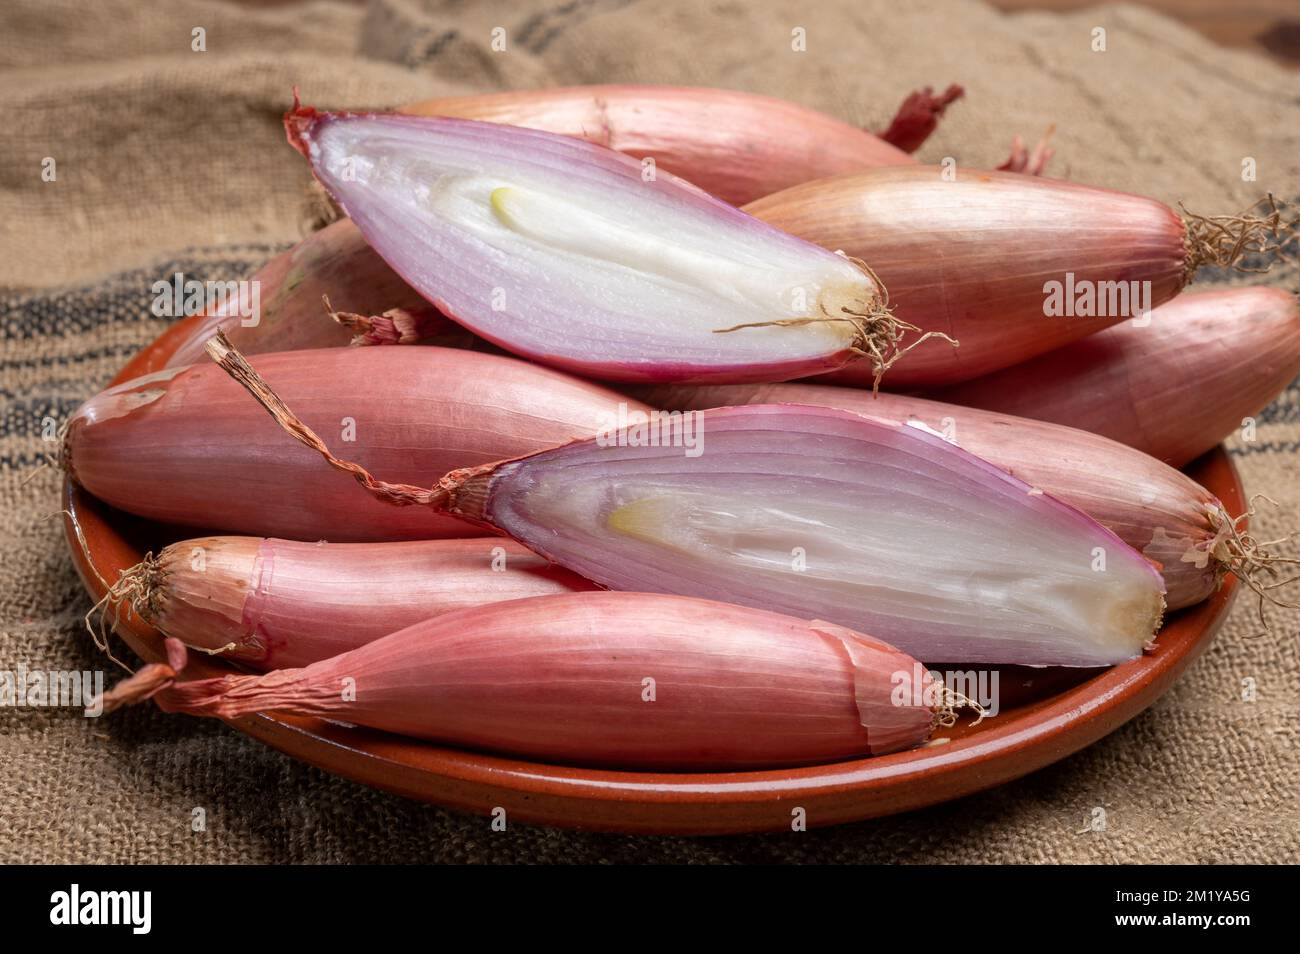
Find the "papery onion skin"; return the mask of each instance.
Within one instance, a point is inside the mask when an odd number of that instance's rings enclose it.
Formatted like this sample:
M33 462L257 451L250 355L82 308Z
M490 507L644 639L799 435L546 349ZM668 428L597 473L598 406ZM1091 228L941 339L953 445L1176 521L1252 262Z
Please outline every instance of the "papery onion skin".
M930 737L934 714L929 704L894 704L896 679L921 671L912 658L875 639L824 623L811 623L757 610L673 596L594 592L517 600L443 615L305 668L177 683L157 697L164 710L227 718L260 712L319 716L469 748L568 763L642 769L700 770L812 764L908 749Z
M927 86L910 93L900 106L888 127L879 134L880 138L908 153L913 153L932 135L948 106L964 96L964 88L956 84L951 84L942 92L936 95L931 87Z
M715 599L796 615L811 609L834 622L871 630L924 660L1100 667L1134 658L1153 637L1164 609L1162 577L1146 559L1086 515L927 432L834 409L792 405L767 405L702 411L709 449L693 460L675 447L610 446L590 439L442 480L449 511L492 525L558 563L611 589L668 592ZM833 552L847 547L844 536L819 541L814 509L836 507L861 515L876 505L921 533L944 528L947 540L965 540L961 548L909 544L905 531L865 545L874 548L870 560L852 556L817 565L814 542ZM644 534L678 535L712 513L724 513L735 542L712 544L707 536L677 547ZM673 521L633 532L614 520L645 498L664 506ZM754 499L787 512L778 546L771 522L751 528L744 523L745 506ZM795 556L802 547L816 571L810 576L790 560L778 567L767 558L778 550ZM582 527L566 519L566 507L585 506L578 494L597 495ZM883 580L846 589L845 578L865 573ZM1074 612L1103 613L1099 620L1075 620ZM913 552L887 555L882 548L910 546ZM1058 570L1069 574L1069 583L1045 575ZM703 486L714 495L696 503Z
M1008 172L958 171L955 181L946 181L939 167L918 166L880 169L797 186L746 205L745 210L789 233L866 261L888 289L892 308L899 319L957 339L959 348L929 343L910 352L887 372L884 385L895 391L943 387L1011 366L1120 322L1129 315L1049 317L1044 314L1046 281L1064 282L1071 272L1075 282L1149 281L1151 308L1175 296L1183 286L1188 255L1183 221L1166 205L1140 196ZM871 386L875 374L868 363L857 363L825 377L824 383Z
M1277 288L1244 287L1183 294L1152 312L1149 324L1124 323L1020 365L933 394L936 399L1063 424L1097 433L1135 448L1176 467L1182 467L1230 436L1286 389L1300 372L1300 315L1295 294Z
M64 443L63 463L73 478L95 496L130 513L184 526L303 540L360 541L482 536L480 531L424 508L396 508L359 494L349 478L323 469L314 452L286 443L284 433L218 366L206 364L164 371L113 387L88 401L72 417ZM626 398L604 388L507 357L432 347L330 349L261 355L253 363L295 404L307 421L375 469L410 479L526 453L606 428ZM344 439L351 421L356 441Z
M595 584L553 565L515 542L501 537L374 543L330 544L255 537L221 536L184 540L165 547L155 559L127 572L145 587L134 606L152 625L186 643L261 670L299 667L346 652L434 616L491 603L595 589Z
M710 386L667 386L635 390L636 397L654 406L670 410L694 410L737 405L789 403L830 407L905 423L917 422L941 434L966 450L1049 495L1088 514L1160 567L1165 582L1167 609L1174 610L1200 602L1212 594L1220 579L1220 563L1212 551L1219 538L1212 514L1227 516L1216 497L1185 474L1132 448L1100 436L1074 428L908 396L812 384L785 384Z
M306 237L292 248L272 258L247 280L259 283L260 313L256 324L246 326L240 314L214 313L204 318L192 337L179 347L166 364L172 368L206 361L202 344L216 331L221 329L236 347L248 354L348 345L353 333L329 318L322 300L327 294L335 309L369 314L399 308L427 316L432 331L440 324L429 304L384 263L349 221L342 220ZM441 325L457 328L444 318Z
M494 344L541 363L597 379L636 381L767 381L820 373L859 359L860 327L841 317L824 321L825 314L877 316L883 293L869 271L759 221L665 172L646 179L636 160L582 140L523 128L457 119L379 114L324 113L298 105L284 120L289 141L311 162L314 173L390 265L442 312ZM568 249L563 240L581 242L598 214L602 226L620 235L608 261L600 257L603 242ZM522 198L521 208L547 206L528 223L516 220L502 193ZM556 203L590 220L576 223L550 213ZM754 325L734 334L717 333L735 325ZM529 230L538 224L547 234L539 238Z
M660 168L681 177L736 206L802 182L879 166L914 164L915 158L872 134L820 112L781 99L730 90L668 86L602 85L437 98L401 107L398 111L409 115L453 117L513 125L584 139L639 159L652 158Z

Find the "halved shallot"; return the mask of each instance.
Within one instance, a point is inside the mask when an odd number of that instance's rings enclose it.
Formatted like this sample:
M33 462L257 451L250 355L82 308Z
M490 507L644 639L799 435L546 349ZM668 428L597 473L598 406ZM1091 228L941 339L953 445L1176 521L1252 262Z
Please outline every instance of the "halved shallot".
M345 652L434 616L496 602L595 589L596 585L543 559L517 543L497 537L377 543L329 544L254 537L220 536L178 541L124 572L103 600L107 620L122 606L128 606L162 633L181 639L189 647L220 654L261 670L301 666Z
M726 381L777 380L830 370L868 354L877 373L899 354L907 327L892 319L870 268L772 228L667 173L583 140L516 127L445 118L324 113L300 106L285 117L289 139L310 161L317 178L342 205L376 251L440 311L503 348L548 364L602 379L648 381ZM738 324L748 327L745 334L717 333Z
M964 703L906 654L869 636L821 621L808 622L750 608L666 595L592 592L511 601L440 615L348 652L299 669L176 682L186 660L182 644L168 640L169 664L151 664L104 696L105 711L153 696L164 710L231 719L261 711L328 718L464 747L551 761L645 769L709 770L820 763L899 751L922 744L937 725L952 725L954 703Z
M374 497L394 503L427 505L505 533L544 556L610 589L699 596L867 629L926 660L1097 667L1133 658L1153 639L1164 609L1164 581L1146 559L1086 515L927 432L834 409L794 405L737 407L655 418L525 457L451 472L432 486L378 482L358 464L335 457L239 356L217 337L208 350L295 438L362 482Z
M74 479L101 500L135 514L183 526L306 540L367 541L477 535L470 526L424 509L396 509L358 496L344 479L323 472L310 452L286 445L277 429L222 371L208 363L151 374L113 387L90 399L72 416L63 442L62 463ZM366 465L411 481L449 469L531 452L571 438L594 434L610 426L627 399L604 388L508 357L435 347L325 349L261 355L254 362L279 384L315 429L334 436Z

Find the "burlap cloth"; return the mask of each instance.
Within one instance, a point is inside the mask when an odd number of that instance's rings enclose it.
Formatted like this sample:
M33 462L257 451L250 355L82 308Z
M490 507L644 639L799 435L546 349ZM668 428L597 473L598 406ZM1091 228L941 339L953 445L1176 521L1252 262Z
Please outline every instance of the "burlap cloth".
M40 469L43 418L64 419L164 324L148 312L151 283L178 270L198 279L241 277L298 236L305 166L284 144L278 120L296 83L309 103L376 107L458 91L617 81L711 84L782 95L878 129L908 89L958 80L969 92L920 155L975 166L1000 162L1014 133L1033 137L1057 123L1055 174L1213 211L1234 211L1268 189L1289 197L1300 191L1300 82L1264 59L1220 49L1171 21L1131 7L1109 7L1068 15L1000 15L976 2L700 2L696 0L532 0L513 4L380 0L365 8L321 1L252 12L209 0L171 2L7 0L0 17L0 237L0 325L3 329L3 551L0 561L0 668L82 669L102 666L80 624L87 605L64 549L55 470ZM1297 860L1297 616L1275 611L1273 635L1253 639L1252 607L1242 600L1217 642L1153 708L1098 744L1018 783L910 815L809 833L711 839L614 837L517 826L495 834L485 821L385 795L301 765L217 723L164 715L149 706L91 721L65 709L0 708L0 860L116 862L545 861L949 861L1236 862ZM1257 440L1231 447L1249 490L1278 500L1255 523L1261 535L1281 535L1300 516L1300 390L1294 387L1262 417ZM1256 158L1259 182L1240 181L1244 156ZM207 810L207 832L191 832L192 808ZM1094 26L1106 28L1106 53L1090 49ZM806 29L807 52L791 51L791 30ZM1095 807L1106 809L1106 830L1088 831ZM491 50L492 28L505 27L506 51ZM57 180L41 180L44 158L55 158ZM191 49L194 29L205 29L206 52ZM1243 680L1255 681L1257 701L1242 701ZM1293 270L1267 279L1296 284Z

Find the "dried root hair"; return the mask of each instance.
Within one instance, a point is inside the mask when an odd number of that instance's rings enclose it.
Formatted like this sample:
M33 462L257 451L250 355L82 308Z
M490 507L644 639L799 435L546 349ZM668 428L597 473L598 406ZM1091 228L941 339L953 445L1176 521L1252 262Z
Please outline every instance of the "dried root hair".
M63 516L71 526L87 565L106 592L105 597L93 605L82 620L96 646L113 662L129 673L132 669L114 655L109 644L108 631L101 618L98 630L91 623L92 618L97 612L101 612L108 605L107 601L113 587L102 576L92 560L87 540L75 512L61 508L48 516Z
M1293 533L1275 540L1260 541L1240 526L1256 514L1256 501L1263 500L1277 507L1277 502L1261 493L1250 497L1247 510L1234 519L1221 506L1207 510L1210 523L1216 534L1210 549L1217 562L1216 573L1220 584L1229 572L1258 596L1258 615L1262 631L1254 636L1261 636L1272 632L1266 613L1266 605L1293 609L1300 608L1300 603L1282 599L1276 591L1300 580L1300 572L1282 578L1285 567L1300 567L1300 559L1278 555L1273 548L1293 541L1298 534Z
M149 663L136 670L115 655L109 639L114 628L124 622L128 609L153 625L160 612L160 592L166 576L159 559L149 551L140 563L121 571L117 582L109 585L91 559L88 543L75 513L62 509L52 515L64 516L70 523L89 568L105 589L105 595L89 609L82 621L97 648L110 660L128 674L127 678L92 701L88 709L98 704L105 713L129 704L145 701L172 684L185 661L185 647L179 641L164 634L164 646L169 663ZM214 655L236 648L232 643L217 650L198 649Z
M1262 199L1235 215L1205 216L1192 213L1180 204L1184 220L1186 257L1184 265L1183 285L1188 284L1199 269L1207 265L1234 269L1241 272L1264 273L1269 267L1251 268L1240 263L1247 254L1282 255L1285 248L1296 241L1296 220L1284 221L1281 208L1271 193Z
M112 662L128 673L133 673L134 669L114 654L110 641L111 631L123 622L128 609L149 622L158 615L158 600L164 574L159 561L154 558L152 552L146 554L141 562L120 572L118 580L114 583L105 580L92 559L88 542L75 512L68 510L58 510L55 515L65 516L71 526L87 566L105 590L104 596L92 605L83 618L83 624L97 648Z
M45 451L39 452L42 459L40 463L29 471L27 475L21 480L19 486L25 486L33 480L47 468L54 467L62 471L75 479L72 469L70 452L67 437L72 420L70 416L59 428L56 434L57 449L53 455Z
M121 571L117 581L107 586L103 597L90 608L84 618L84 625L95 644L107 657L129 673L133 669L114 655L110 645L110 637L113 630L125 622L128 611L133 613L152 625L159 614L159 592L164 578L160 562L149 551L141 562Z
M89 609L84 618L85 627L97 647L127 672L132 672L130 667L114 656L110 646L109 637L114 629L125 622L127 613L131 612L170 638L159 623L163 613L162 596L166 582L166 571L163 566L161 553L157 557L149 551L139 563L120 571L118 580L110 585L100 577L100 582L106 586L105 595ZM220 655L238 648L234 641L215 649L193 645L187 647L210 655ZM79 541L88 558L89 554L79 525L73 516L73 525Z
M825 322L846 322L854 329L854 336L848 350L870 361L873 369L873 395L877 395L882 377L899 359L930 338L940 338L956 348L960 342L945 333L936 331L923 332L920 327L895 316L891 310L888 289L872 269L863 260L844 256L867 275L880 292L859 308L843 305L834 313L827 310L825 303L817 303L821 315L741 324L716 330L715 333L728 333L747 328L768 327L796 327ZM904 340L909 333L919 333L920 337L904 346Z
M989 715L982 704L941 683L935 683L934 688L938 695L938 699L932 707L932 731L941 728L950 728L958 722L958 709L971 709L977 713L977 718L971 723L972 727L983 721Z

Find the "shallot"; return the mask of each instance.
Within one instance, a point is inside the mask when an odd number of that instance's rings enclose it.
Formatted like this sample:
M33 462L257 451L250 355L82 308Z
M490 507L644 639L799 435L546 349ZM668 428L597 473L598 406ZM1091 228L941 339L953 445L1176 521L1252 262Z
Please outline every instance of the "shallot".
M1149 322L1121 324L1014 367L935 393L933 397L958 404L1068 425L1112 438L1177 467L1189 463L1239 429L1250 429L1255 416L1300 374L1300 310L1294 293L1270 287L1244 287L1185 294L1151 312Z
M1233 266L1248 251L1271 250L1284 229L1279 211L1271 205L1266 213L1209 218L1177 212L1156 200L1106 189L1016 174L917 166L878 169L797 186L746 205L745 211L791 234L867 262L888 291L890 309L896 320L923 332L945 334L961 344L956 348L938 346L916 349L889 371L890 388L897 390L943 387L1008 367L1128 319L1141 317L1177 294L1203 265ZM828 376L827 381L855 385L878 384L880 367L861 362ZM733 334L750 335L754 329L743 327Z
M246 354L346 345L355 336L399 342L433 338L440 343L460 328L444 318L377 256L349 221L340 221L312 234L297 245L271 259L247 280L259 284L260 311L250 318L221 308L205 315L189 339L166 362L170 368L204 361L203 344L217 329ZM342 313L354 313L358 318L350 323L327 320L323 297L330 296Z
M105 597L106 619L127 605L155 628L205 652L217 653L261 670L302 666L345 652L434 616L489 603L594 589L596 585L552 564L513 541L497 538L452 539L379 543L328 544L253 537L222 536L178 541L124 572Z
M444 614L304 668L177 682L187 658L182 644L168 640L169 663L148 666L104 696L105 710L154 696L164 710L230 719L261 712L323 717L463 747L545 760L638 769L721 770L821 763L905 750L926 741L936 725L954 723L953 703L964 703L909 656L869 636L821 621L808 622L750 608L666 595L593 592L522 599Z
M887 130L888 141L825 114L781 99L725 89L630 85L598 85L436 98L403 107L398 111L409 115L449 117L520 126L583 139L643 160L651 159L663 170L682 177L723 200L738 205L805 181L881 166L915 163L909 154L923 143L948 105L963 94L955 85L936 97L928 88L909 95Z

